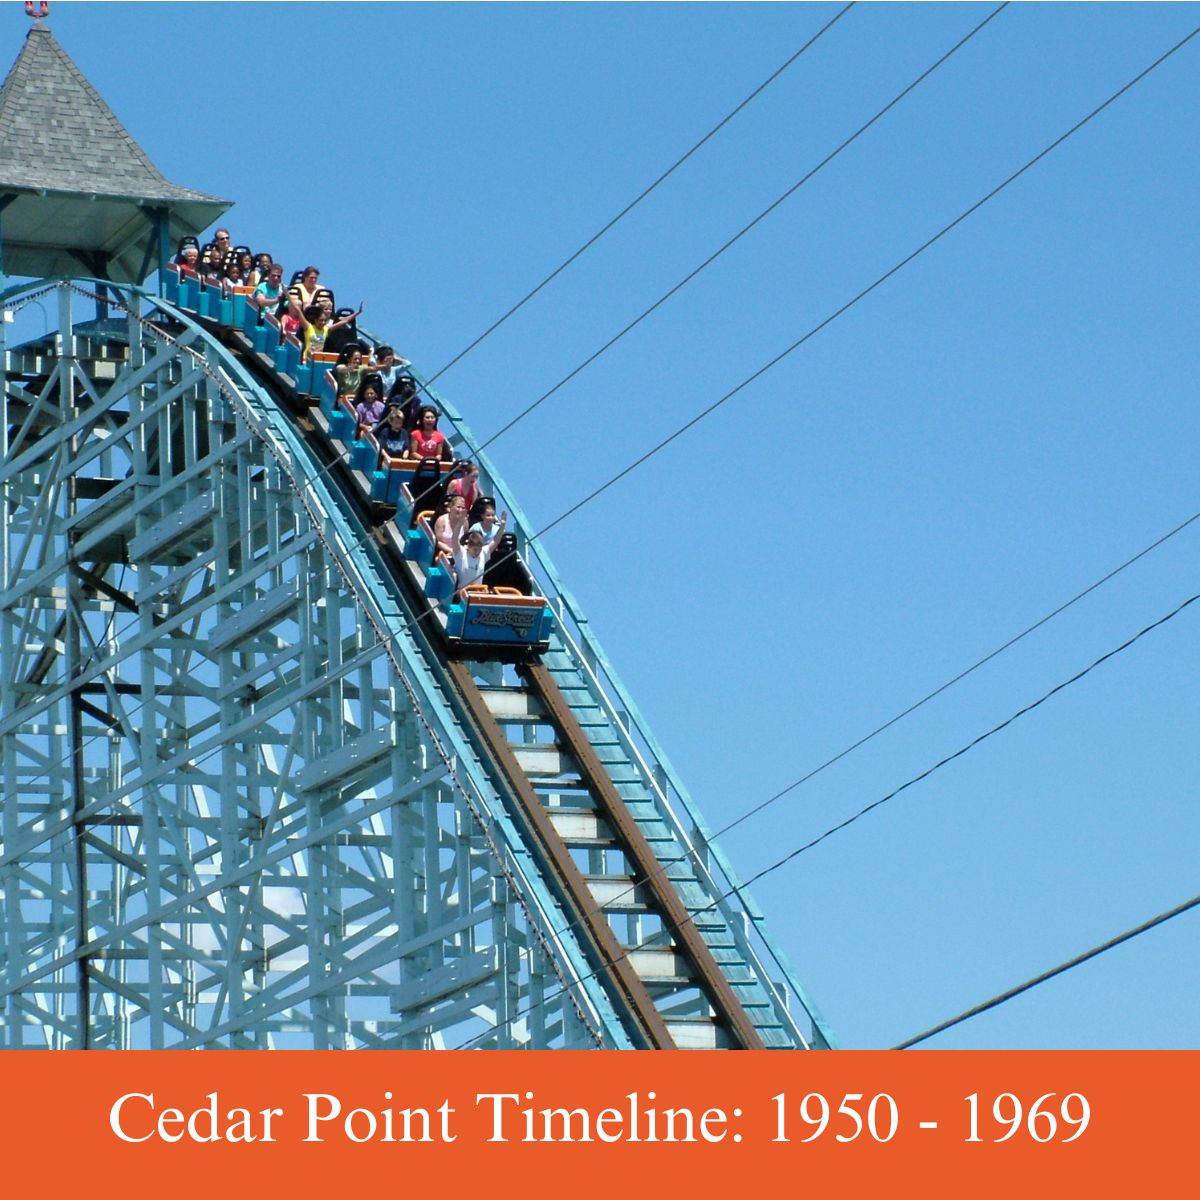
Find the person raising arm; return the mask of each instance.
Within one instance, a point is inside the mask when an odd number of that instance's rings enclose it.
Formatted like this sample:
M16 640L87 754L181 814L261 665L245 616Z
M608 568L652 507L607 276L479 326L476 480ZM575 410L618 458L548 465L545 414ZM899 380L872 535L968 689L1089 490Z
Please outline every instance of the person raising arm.
M463 542L457 549L454 555L453 562L457 584L456 596L461 599L467 588L474 584L481 582L488 563L503 537L508 515L505 511L497 527L497 537L491 542L485 544L482 534L475 530L469 530Z

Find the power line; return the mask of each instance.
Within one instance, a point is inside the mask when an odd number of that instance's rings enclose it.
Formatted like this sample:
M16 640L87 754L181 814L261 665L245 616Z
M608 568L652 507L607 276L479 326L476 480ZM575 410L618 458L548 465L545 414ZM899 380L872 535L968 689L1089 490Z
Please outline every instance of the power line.
M1200 598L1198 593L1096 660L1090 665L1056 686L1044 695L887 794L807 843L789 853L716 898L687 918L690 922L713 910L722 901L736 896L744 889L791 862L796 858L909 788L926 779L1043 704L1052 697L1083 678L1098 667L1130 647L1149 633L1168 622ZM665 924L644 941L627 948L614 962L648 945L661 944L662 933L674 930L678 924ZM501 1026L490 1029L455 1048L466 1048L531 1011L534 1006L528 1006L509 1017ZM575 986L599 975L613 963L606 965L578 978L570 986ZM555 931L555 935L570 931L575 921ZM543 996L539 1002L554 998L559 992Z
M613 218L587 240L473 341L429 378L430 385L481 343L584 253L655 190L794 63L854 6L855 0L851 0L766 79L750 93L743 100Z
M530 540L539 538L644 464L811 339L926 251L1028 171L1166 61L1200 32L1198 25L1159 57L999 184L880 276L782 351L625 467L533 535Z
M1184 37L1066 131L942 229L828 317L810 330L785 350L683 425L658 444L528 538L530 542L538 539L648 460L673 441L755 380L837 318L930 247L959 224L1006 188L1043 158L1077 132L1179 50L1200 31L1199 25ZM1051 612L919 700L848 747L739 817L734 821L711 835L714 839L761 811L877 736L975 671L1073 605L1158 546L1200 518L1200 512L1192 516ZM945 54L882 109L811 172L804 179L808 178L900 100L996 16L1008 4L1001 4ZM472 449L477 454L536 407L566 381L566 378L481 445ZM615 338L572 373L574 375L613 343ZM742 234L738 234L720 250L718 255ZM789 192L776 201L772 208L785 199ZM643 315L647 315L663 301L661 300ZM707 262L691 274L689 279L705 266ZM764 212L747 229L763 217ZM630 324L617 338L630 329ZM662 869L672 864L667 862ZM670 292L661 299L666 299Z
M1060 605L942 684L856 741L715 832L710 837L717 838L765 809L863 746L1003 653L1093 592L1195 522L1200 519L1200 512L1197 512Z
M1009 0L1004 0L963 37L819 162L708 257L582 362L488 438L478 449L486 449L599 358L701 273L815 176L939 68L1008 6Z
M904 791L927 778L1036 709L1063 690L1081 680L1097 668L1133 645L1143 637L1175 617L1200 598L1200 592L1187 599L1170 612L1144 628L1120 645L1104 654L1088 666L1029 704L887 794L871 803L749 878L742 886L747 887L793 860L891 800Z
M1015 645L1200 519L1200 512L1197 512L1060 605L888 720L731 821L706 835L706 840L712 842L755 816L865 745ZM689 854L661 860L653 875L665 872L672 866L688 860ZM620 899L634 891L633 887L613 898Z
M958 1015L896 1045L891 1049L900 1050L910 1048L972 1018L997 1007L1043 983L1064 973L1200 905L1200 895L1195 897L1070 959Z
M538 539L642 465L775 366L914 260L1077 132L1169 58L1200 32L1198 25L1154 61L993 189L861 291L785 349L638 458L529 537L530 541ZM932 70L1007 5L1003 3L925 74ZM476 455L499 434L473 449ZM336 462L320 470L323 476L333 471ZM418 386L426 391L436 375Z

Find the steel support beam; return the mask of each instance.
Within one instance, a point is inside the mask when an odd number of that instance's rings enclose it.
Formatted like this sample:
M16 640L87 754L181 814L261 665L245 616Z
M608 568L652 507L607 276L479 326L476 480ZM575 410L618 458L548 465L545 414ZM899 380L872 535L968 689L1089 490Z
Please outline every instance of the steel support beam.
M464 1043L522 1046L625 1045L619 1024L596 1008L559 909L544 907L521 847L495 817L486 779L460 751L430 682L396 653L396 629L381 627L377 598L354 581L272 440L262 431L219 349L192 328L175 338L138 314L131 294L109 284L102 296L131 308L126 335L115 338L78 325L73 311L97 286L59 285L57 336L12 351L4 363L0 516L0 670L8 681L0 700L0 1047L446 1047ZM27 397L9 449L9 394Z

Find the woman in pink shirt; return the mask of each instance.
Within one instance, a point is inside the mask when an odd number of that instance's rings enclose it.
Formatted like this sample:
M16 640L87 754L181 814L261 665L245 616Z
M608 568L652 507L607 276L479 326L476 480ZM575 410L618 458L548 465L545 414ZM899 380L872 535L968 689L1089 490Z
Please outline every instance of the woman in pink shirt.
M447 487L447 496L454 495L461 496L465 503L466 509L469 513L480 496L478 484L479 480L479 468L473 461L467 460L456 466L455 471L461 468L462 474L451 480Z
M420 410L418 424L412 432L408 457L412 459L440 458L444 461L452 461L452 455L447 439L436 427L438 416L437 410L429 406L425 406Z
M468 518L466 506L461 496L453 495L447 497L445 511L437 519L433 527L438 549L452 556L460 549L463 537L467 530Z

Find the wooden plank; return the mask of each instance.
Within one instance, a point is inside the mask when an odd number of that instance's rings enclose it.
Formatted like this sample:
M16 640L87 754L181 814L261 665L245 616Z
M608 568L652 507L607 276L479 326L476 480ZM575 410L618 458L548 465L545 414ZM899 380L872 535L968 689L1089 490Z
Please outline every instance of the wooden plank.
M690 958L698 982L735 1039L746 1049L764 1049L758 1032L705 943L671 881L667 877L616 787L576 723L549 669L539 661L519 665L518 670L541 701L558 730L560 739L570 750L600 810L610 824L635 871L653 893L662 916L683 953Z
M445 666L477 729L491 751L491 759L500 770L528 826L539 841L564 894L568 914L590 950L617 989L650 1049L676 1049L669 1031L602 912L594 904L583 876L554 828L548 814L518 762L512 748L489 710L467 664L451 660Z

